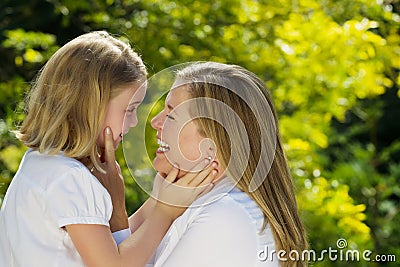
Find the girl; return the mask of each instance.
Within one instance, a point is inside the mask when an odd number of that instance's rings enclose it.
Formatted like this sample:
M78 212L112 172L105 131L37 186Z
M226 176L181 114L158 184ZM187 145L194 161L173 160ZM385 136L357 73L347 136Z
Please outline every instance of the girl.
M113 154L124 134L137 124L136 109L143 100L146 89L146 69L140 57L126 44L103 31L88 33L76 38L65 45L54 54L40 72L29 95L27 106L28 114L16 136L29 147L8 190L0 212L0 266L105 266L143 266L155 249L173 220L181 214L184 210L157 202L152 213L148 215L139 228L132 236L117 246L110 231L122 229L108 226L111 217L127 221L126 213L113 212L113 204L124 205L124 198L112 198L102 184L115 184L123 191L123 185ZM208 171L185 177L185 181L176 184L193 187L210 183L210 166ZM169 183L161 183L158 193L162 200L177 196L174 186ZM190 196L180 204L190 204L206 187L200 189L193 189ZM116 180L97 180L90 170L104 178L101 174L111 173ZM176 167L166 178L166 182L172 182L178 174ZM81 161L87 162L87 158L91 162L89 170Z

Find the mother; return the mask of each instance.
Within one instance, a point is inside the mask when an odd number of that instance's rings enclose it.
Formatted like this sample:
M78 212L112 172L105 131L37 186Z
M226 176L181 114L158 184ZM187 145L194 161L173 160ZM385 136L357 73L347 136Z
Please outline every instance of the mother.
M167 96L164 109L152 121L152 127L156 129L160 145L153 163L156 170L160 173L169 173L173 166L172 162L177 162L184 173L205 156L213 157L218 164L217 182L211 191L194 202L172 225L157 250L148 266L178 267L183 266L228 266L304 266L308 263L301 259L295 259L288 255L300 255L307 247L305 231L299 217L291 176L283 149L279 132L277 115L269 92L262 81L253 73L239 66L210 62L192 64L178 72L173 87ZM137 227L137 222L130 220L131 227Z

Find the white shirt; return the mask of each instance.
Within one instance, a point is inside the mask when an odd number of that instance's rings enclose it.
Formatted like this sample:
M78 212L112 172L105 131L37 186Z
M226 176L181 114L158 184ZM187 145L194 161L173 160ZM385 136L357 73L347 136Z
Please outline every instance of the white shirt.
M265 260L265 254L275 250L274 240L269 224L261 234L264 216L255 202L249 198L247 194L237 189L229 178L225 178L216 184L212 191L197 200L178 218L173 223L147 266L161 267L230 267L279 266L276 258Z
M29 149L24 156L17 173L10 184L0 211L0 266L33 266L48 267L66 266L70 267L79 266L84 266L81 258L67 233L62 227L71 224L97 224L109 226L109 222L112 212L112 205L111 198L107 191L82 163L74 159L66 157L62 153L52 156L45 155L33 150Z

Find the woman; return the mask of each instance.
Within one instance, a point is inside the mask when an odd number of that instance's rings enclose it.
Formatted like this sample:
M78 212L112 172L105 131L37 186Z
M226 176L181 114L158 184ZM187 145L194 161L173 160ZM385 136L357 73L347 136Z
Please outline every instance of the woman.
M202 266L236 266L240 267L257 266L306 266L306 261L294 257L296 251L299 255L307 248L305 231L299 217L292 181L277 127L278 121L271 97L263 82L253 73L239 66L210 62L192 64L177 73L176 80L166 99L164 108L151 122L152 127L157 130L157 138L160 145L153 163L156 170L165 176L173 167L172 162L179 163L182 175L205 157L213 157L218 166L215 186L210 192L195 201L172 225L148 265L157 267ZM130 219L130 227L137 228L137 221ZM147 217L143 209L143 218Z

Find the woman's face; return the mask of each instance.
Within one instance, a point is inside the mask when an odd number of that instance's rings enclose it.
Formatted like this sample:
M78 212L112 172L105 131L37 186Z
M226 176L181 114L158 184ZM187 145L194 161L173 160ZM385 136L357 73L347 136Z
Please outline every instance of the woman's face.
M208 140L200 134L197 126L189 114L190 96L185 85L172 89L166 97L164 109L152 119L151 124L153 128L157 130L157 139L160 146L156 152L156 156L153 162L154 168L163 175L168 174L172 168L174 163L178 164L180 170L178 177L182 176L190 170L195 171L199 171L191 169L201 161L204 161L207 157L206 153L201 153L207 150L206 143L202 141Z
M109 101L105 118L102 129L103 129L99 136L97 141L100 146L104 148L104 138L103 134L106 127L110 127L113 133L114 146L116 150L119 144L122 140L123 136L128 133L129 129L137 125L137 115L136 111L138 107L142 102L145 96L146 90L146 84L142 85L141 83L134 83L125 90Z

